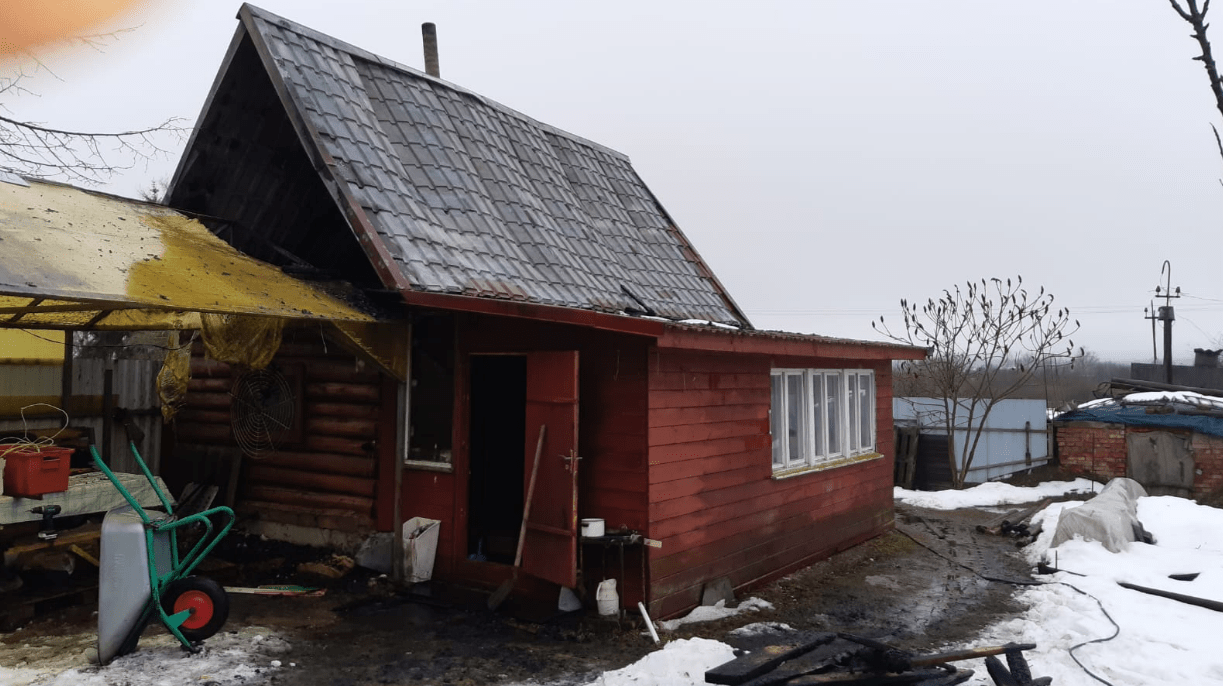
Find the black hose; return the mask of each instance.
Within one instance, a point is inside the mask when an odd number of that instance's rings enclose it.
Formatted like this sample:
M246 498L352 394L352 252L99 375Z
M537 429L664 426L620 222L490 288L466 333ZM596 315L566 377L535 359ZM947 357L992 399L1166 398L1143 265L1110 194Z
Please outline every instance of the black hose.
M1096 643L1101 643L1113 640L1120 634L1120 627L1106 610L1100 600L1093 595L1066 582L1058 581L1049 582L1033 580L1015 580L988 576L936 550L902 529L896 528L899 532L921 547L950 563L966 570L986 581L1024 587L1051 585L1063 585L1095 601L1104 615L1113 626L1115 630L1111 636L1086 641L1069 648L1068 653L1078 666L1089 676L1107 686L1115 686L1110 682L1096 674L1086 667L1075 654L1076 650L1084 646Z

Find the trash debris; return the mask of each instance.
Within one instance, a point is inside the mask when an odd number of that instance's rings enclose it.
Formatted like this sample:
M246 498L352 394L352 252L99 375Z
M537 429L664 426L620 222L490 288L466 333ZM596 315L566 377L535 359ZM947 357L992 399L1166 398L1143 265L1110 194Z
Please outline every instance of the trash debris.
M1022 652L1036 648L1035 644L1009 644L933 654L916 654L870 639L843 633L804 633L794 642L749 653L706 671L705 680L709 683L730 686L782 686L789 683L832 685L862 685L913 684L921 686L946 686L963 683L973 676L974 671L953 667L950 662L987 657L987 668L996 686L1046 686L1052 682L1050 677L1034 679ZM1004 664L995 655L1006 655L1008 664Z
M326 578L337 579L342 578L352 570L355 564L352 558L342 555L333 555L321 561L309 562L300 564L297 569L299 573L312 574Z
M225 590L230 593L243 594L277 596L301 596L316 597L325 595L327 589L292 585L263 585L256 587L242 587L226 586Z

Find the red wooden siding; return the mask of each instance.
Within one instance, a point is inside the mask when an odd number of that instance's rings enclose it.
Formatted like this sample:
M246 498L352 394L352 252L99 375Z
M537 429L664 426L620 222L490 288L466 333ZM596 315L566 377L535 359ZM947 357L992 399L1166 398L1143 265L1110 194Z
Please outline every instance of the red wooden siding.
M405 517L424 516L442 520L435 576L460 576L469 581L495 585L508 575L508 567L466 560L468 481L455 475L467 474L469 455L469 358L473 353L522 353L539 350L577 350L579 354L579 517L601 517L609 528L647 529L647 470L646 339L572 326L471 314L458 317L454 436L453 441L453 474L407 469L404 478L402 510ZM619 589L623 604L631 608L641 598L641 551L630 551L625 559L627 574ZM587 547L584 552L588 590L603 577L601 549ZM619 579L619 559L615 552L608 552L608 569ZM393 485L381 484L381 496L390 502ZM390 509L379 515L379 524L389 529ZM384 469L394 468L389 459Z
M655 349L649 355L649 535L663 543L649 555L651 613L664 618L698 605L704 582L726 575L737 589L765 582L881 533L892 523L892 460L879 459L780 480L773 480L769 429L770 371L773 367L870 368L876 372L877 450L890 458L892 451L890 362L835 360Z
M272 364L300 376L301 436L277 452L258 459L243 458L243 484L239 491L239 509L270 521L357 533L372 532L380 468L374 450L393 447L395 426L392 418L389 437L383 417L384 379L378 372L333 345L325 346L315 329L285 331L285 340ZM192 362L192 376L184 408L174 423L178 452L187 456L238 450L232 436L229 413L230 393L234 379L229 365L205 359L199 352ZM390 400L394 401L394 385L392 381Z

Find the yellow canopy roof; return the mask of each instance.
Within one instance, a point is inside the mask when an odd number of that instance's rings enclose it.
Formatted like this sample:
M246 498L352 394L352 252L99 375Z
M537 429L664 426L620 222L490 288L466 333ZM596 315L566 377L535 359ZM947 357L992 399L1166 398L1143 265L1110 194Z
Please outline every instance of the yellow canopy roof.
M209 232L202 224L168 208L47 182L31 181L26 186L0 181L0 327L67 329L199 329L201 312L367 323L375 319L314 286L288 276L275 267L242 254Z

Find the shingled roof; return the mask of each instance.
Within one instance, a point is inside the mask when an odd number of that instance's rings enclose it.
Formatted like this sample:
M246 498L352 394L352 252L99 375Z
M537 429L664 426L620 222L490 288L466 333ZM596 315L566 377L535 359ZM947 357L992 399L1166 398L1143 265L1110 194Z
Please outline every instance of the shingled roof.
M624 155L542 123L454 85L378 56L247 4L239 12L241 24L234 46L249 37L302 144L385 286L402 291L473 296L618 314L645 314L677 320L705 320L747 327L749 322L648 189ZM183 162L185 166L208 115L208 104ZM209 102L232 64L228 57ZM181 164L174 186L185 171Z

